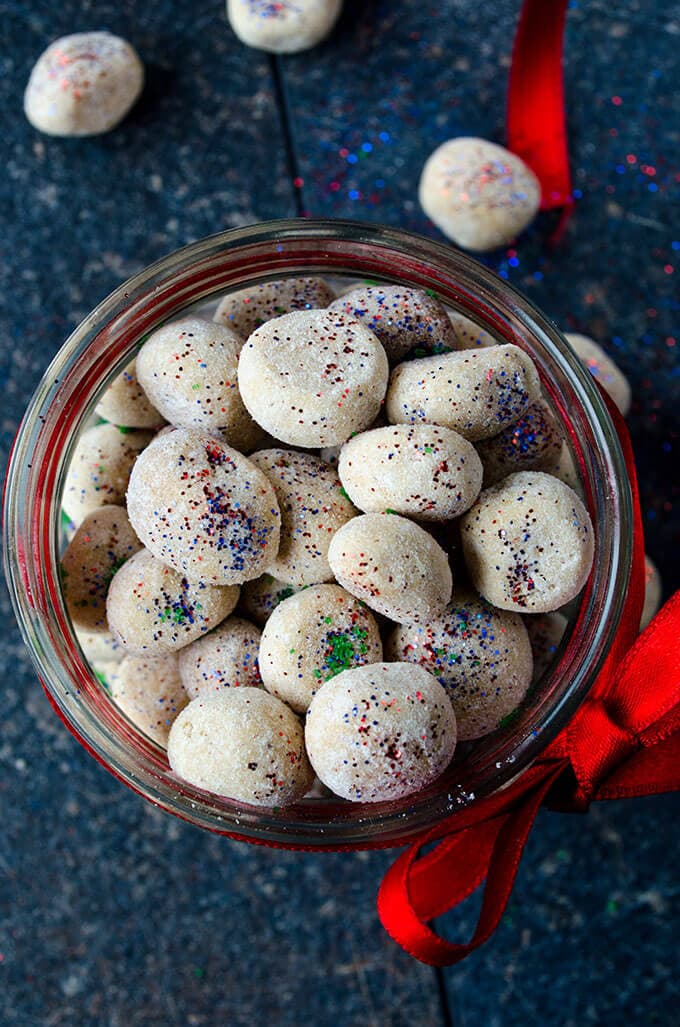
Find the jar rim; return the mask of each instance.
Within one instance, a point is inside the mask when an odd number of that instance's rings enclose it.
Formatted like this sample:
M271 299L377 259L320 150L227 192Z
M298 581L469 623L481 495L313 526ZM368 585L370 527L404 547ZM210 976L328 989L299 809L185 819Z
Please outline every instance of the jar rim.
M571 718L591 687L614 639L625 599L632 554L632 497L618 436L596 386L555 326L517 289L459 250L400 229L349 221L292 219L227 230L186 246L153 263L113 291L76 328L51 362L29 405L14 442L6 474L3 519L5 567L13 605L37 672L54 708L83 745L115 775L154 803L205 828L255 841L301 848L375 847L400 844L464 806L503 786L535 760ZM399 802L362 805L314 800L314 809L302 803L281 812L252 807L210 795L179 780L167 768L165 756L107 703L97 702L97 686L76 641L60 594L55 524L65 471L76 437L106 383L131 358L142 337L159 324L200 301L233 288L302 273L376 278L434 290L445 304L463 312L501 338L533 350L543 382L575 443L589 510L595 525L597 555L570 640L550 677L550 695L515 730L481 746L460 768L460 780L441 779L424 791Z

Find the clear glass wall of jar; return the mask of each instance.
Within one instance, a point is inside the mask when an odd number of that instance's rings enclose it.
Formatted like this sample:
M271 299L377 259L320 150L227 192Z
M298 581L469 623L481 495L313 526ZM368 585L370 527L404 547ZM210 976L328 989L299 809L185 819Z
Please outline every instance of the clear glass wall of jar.
M5 560L15 609L40 680L56 712L91 754L128 786L166 810L209 829L265 843L306 848L389 846L406 840L457 809L500 788L533 760L564 726L587 693L613 640L626 590L631 560L631 502L629 485L616 433L594 385L555 327L518 292L485 268L452 248L398 230L340 221L280 221L229 231L176 251L125 283L95 309L62 346L36 392L16 438L7 476L4 517ZM60 591L58 542L61 488L78 433L87 422L103 389L133 356L142 339L157 326L228 291L266 280L301 274L377 280L433 290L446 305L472 318L502 341L516 343L531 355L541 374L544 391L570 440L585 499L595 526L596 552L592 575L580 599L568 641L550 673L512 724L475 744L429 789L398 803L366 805L312 798L282 811L255 809L202 792L173 776L163 751L138 731L115 707L81 654Z

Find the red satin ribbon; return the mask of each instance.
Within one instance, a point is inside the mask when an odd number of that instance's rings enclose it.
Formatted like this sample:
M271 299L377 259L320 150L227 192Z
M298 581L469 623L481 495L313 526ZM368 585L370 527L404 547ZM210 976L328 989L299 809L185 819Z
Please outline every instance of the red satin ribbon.
M567 0L525 0L514 42L508 86L506 121L507 146L530 166L541 183L541 209L563 208L564 212L554 239L564 229L573 204L569 167L562 71L562 48Z
M525 842L541 804L560 810L586 810L591 801L660 793L680 789L680 591L673 596L639 637L638 630L644 594L644 545L634 463L627 429L615 406L608 404L622 443L634 501L634 546L630 583L617 636L604 665L587 698L565 730L551 744L540 759L508 788L479 802L436 825L401 855L385 876L378 895L378 912L384 927L398 944L417 959L437 967L459 962L487 940L500 922L511 892ZM462 944L445 941L427 923L464 900L485 880L485 889L477 926L469 942ZM422 856L421 847L439 839L435 848Z

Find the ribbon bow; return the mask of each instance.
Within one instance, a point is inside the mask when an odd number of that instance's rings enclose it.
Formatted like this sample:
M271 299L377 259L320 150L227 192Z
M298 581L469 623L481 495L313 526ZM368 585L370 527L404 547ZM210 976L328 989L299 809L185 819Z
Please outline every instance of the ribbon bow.
M634 512L633 558L630 583L616 639L591 692L565 730L553 742L538 761L509 787L442 821L412 844L395 862L384 877L378 896L378 914L389 935L411 955L430 965L443 966L459 962L487 940L499 924L510 895L526 840L541 804L564 811L584 811L592 801L660 793L680 789L680 648L677 643L680 628L680 592L676 593L639 637L638 629L644 596L644 546L637 485L630 438L618 410L608 401L609 410L618 430L630 479ZM486 878L485 891L475 933L467 944L450 943L435 934L428 922L466 899ZM436 847L423 856L420 849L436 840Z

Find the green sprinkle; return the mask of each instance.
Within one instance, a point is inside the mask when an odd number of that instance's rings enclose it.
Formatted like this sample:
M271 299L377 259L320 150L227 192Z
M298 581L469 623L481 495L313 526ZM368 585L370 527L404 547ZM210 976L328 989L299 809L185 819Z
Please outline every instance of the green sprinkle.
M195 391L199 390L201 386L200 385L199 383L196 383L192 385L192 390Z
M341 486L339 491L342 496L346 499L351 502L350 498L344 487Z
M397 511L394 511L396 510L390 508L386 508L384 512L386 514L393 515L397 515Z
M117 426L118 430L121 434L127 434L132 433L135 429L129 427L121 426Z
M428 454L434 452L434 447L430 446L425 446L424 448L424 452Z
M326 616L324 619L324 623L329 624L333 623L332 622L332 617L330 616Z
M117 572L127 561L128 557L116 558L108 570L104 573L104 586L107 590L113 578Z
M100 671L94 670L94 674L95 676L105 689L108 692L110 692L110 688L109 684L104 675Z
M324 679L326 681L345 670L357 664L357 655L364 655L367 651L367 646L362 642L355 650L355 644L350 635L340 632L328 634L327 639L328 650L325 659L325 667L327 673Z
M295 648L291 648L289 651L290 654L294 654L296 652Z
M430 289L426 289L425 292L431 297L435 299L439 299L437 294L434 290Z
M519 709L517 708L502 718L499 724L499 727L504 728L509 726L517 720L519 716Z

